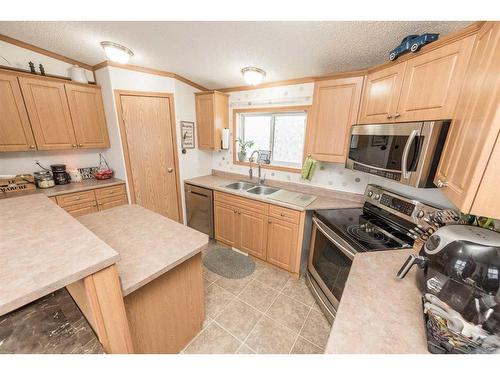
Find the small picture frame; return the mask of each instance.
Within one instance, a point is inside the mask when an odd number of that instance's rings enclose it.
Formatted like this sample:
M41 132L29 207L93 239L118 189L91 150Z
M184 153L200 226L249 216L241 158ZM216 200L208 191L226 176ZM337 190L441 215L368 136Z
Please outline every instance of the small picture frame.
M259 150L259 155L257 161L257 163L268 164L270 164L271 151L269 150Z
M195 147L194 123L195 122L181 121L181 122L181 141L182 149L194 149Z

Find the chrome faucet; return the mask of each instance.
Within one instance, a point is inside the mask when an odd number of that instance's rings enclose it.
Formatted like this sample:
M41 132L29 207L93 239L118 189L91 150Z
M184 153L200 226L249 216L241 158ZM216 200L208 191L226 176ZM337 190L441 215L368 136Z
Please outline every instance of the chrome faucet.
M260 154L258 150L254 150L250 156L249 159L249 177L251 181L253 178L253 174L252 163L255 162L254 155L256 152L257 154L257 161L260 155ZM258 167L258 183L259 185L263 183L265 179L261 177L261 162L259 162L257 163Z

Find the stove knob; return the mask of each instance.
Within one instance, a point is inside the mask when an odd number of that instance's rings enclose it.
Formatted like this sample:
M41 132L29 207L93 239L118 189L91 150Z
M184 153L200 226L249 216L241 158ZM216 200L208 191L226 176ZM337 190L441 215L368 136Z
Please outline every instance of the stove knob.
M426 213L422 210L419 210L417 214L417 218L423 218L425 214Z
M425 248L430 251L432 251L439 247L441 240L440 236L438 235L431 235L425 245Z
M367 195L369 196L367 197L372 197L373 193L373 191L368 191Z
M380 194L375 194L374 197L377 201L380 197Z

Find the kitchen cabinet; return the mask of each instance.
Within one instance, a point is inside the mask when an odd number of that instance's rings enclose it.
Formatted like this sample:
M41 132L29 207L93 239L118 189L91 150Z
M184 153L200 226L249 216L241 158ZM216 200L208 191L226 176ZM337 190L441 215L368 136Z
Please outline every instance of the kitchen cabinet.
M500 89L500 48L499 44L500 34L500 24L496 22L486 22L478 33L474 46L473 52L458 104L437 170L435 179L435 183L447 198L463 212L478 215L496 218L500 218L500 201L497 195L497 190L500 185L500 177L498 166L500 162Z
M0 70L0 152L5 152L39 150L55 150L85 148L106 148L110 146L105 117L101 90L98 86L72 83L62 79L37 76L23 73Z
M73 216L76 217L95 212L106 210L120 205L124 205L128 204L128 199L126 193L125 184L120 184L114 186L89 190L73 193L59 195L55 196L55 202L61 207Z
M65 84L65 88L77 144L78 148L105 148L110 147L106 123L103 103L101 89L97 87L69 84Z
M229 106L228 95L217 91L210 91L208 92L200 92L195 94L196 100L197 133L198 141L198 148L206 150L221 150L221 145L222 129L229 127Z
M36 149L35 139L33 135L17 78L14 74L1 72L0 73L0 152L19 151L27 151Z
M472 51L475 36L473 35L430 51L418 54L403 62L369 73L366 80L359 117L359 123L383 123L449 119L453 118L454 113Z
M316 160L341 163L345 162L347 151L351 126L355 124L357 119L363 83L363 77L350 77L352 78L336 79L315 82L314 96L312 110L308 120L306 139L306 154L310 154Z
M69 149L77 147L76 140L66 95L64 83L40 78L35 78L19 77L19 81L36 142L39 150L46 150Z
M225 193L214 192L215 239L224 244L236 248L257 258L261 259L295 274L299 272L305 214L302 212Z

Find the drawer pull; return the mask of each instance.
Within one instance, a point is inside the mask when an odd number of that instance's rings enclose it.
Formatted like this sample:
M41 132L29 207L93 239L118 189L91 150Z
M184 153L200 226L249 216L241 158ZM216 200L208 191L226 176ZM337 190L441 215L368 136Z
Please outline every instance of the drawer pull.
M280 216L285 217L285 214L283 213L281 213Z

